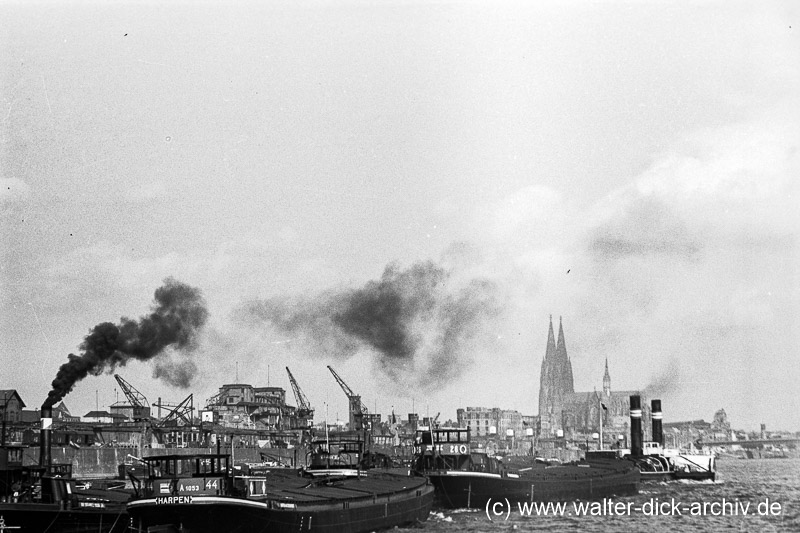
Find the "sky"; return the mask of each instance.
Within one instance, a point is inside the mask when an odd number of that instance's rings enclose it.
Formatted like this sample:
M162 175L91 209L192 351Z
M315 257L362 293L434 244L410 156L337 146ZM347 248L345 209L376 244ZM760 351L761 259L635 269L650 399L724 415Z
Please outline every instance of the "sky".
M455 418L459 406L501 407L535 415L549 320L562 324L578 391L600 389L606 359L614 390L646 390L662 400L666 420L710 419L722 407L735 428L800 430L800 253L800 185L800 6L794 2L490 2L345 0L334 2L0 2L0 44L0 123L0 389L17 389L29 409L40 407L63 363L92 361L63 400L76 416L124 399L112 374L119 374L150 400L176 404L192 393L198 408L224 384L239 382L290 389L287 366L322 420L347 419L347 399L326 366L331 365L371 411ZM186 329L178 323L188 315L196 318Z

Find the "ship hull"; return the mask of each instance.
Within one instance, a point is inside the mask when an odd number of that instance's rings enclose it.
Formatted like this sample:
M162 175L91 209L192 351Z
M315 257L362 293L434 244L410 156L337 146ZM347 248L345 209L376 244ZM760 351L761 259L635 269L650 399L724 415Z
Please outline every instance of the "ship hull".
M0 518L4 527L0 528L21 533L42 533L46 531L55 531L59 533L122 533L128 530L128 516L124 506L119 506L114 509L64 509L58 504L24 503L0 503Z
M433 487L423 482L415 486L391 493L291 504L266 499L260 500L218 496L184 497L173 503L165 503L164 498L152 498L131 502L128 506L133 530L151 533L207 533L223 531L234 533L296 532L301 531L326 532L356 532L372 531L426 520L433 503Z
M449 508L484 508L489 501L513 502L589 500L610 497L637 494L639 485L639 471L634 468L623 468L601 471L592 468L573 466L564 466L545 469L517 477L510 477L506 475L464 471L438 471L428 473L428 477L436 488L436 500L439 505Z

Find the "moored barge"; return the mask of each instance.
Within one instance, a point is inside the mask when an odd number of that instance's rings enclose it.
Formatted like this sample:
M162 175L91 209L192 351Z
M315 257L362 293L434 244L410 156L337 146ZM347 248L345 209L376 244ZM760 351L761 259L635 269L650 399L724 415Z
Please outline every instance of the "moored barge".
M489 500L510 502L587 500L638 493L640 475L638 469L630 462L622 461L599 464L579 463L553 466L532 461L524 468L511 468L483 451L471 449L469 428L446 428L442 429L424 429L417 432L415 446L415 470L429 478L436 489L436 500L439 505L449 508L484 508Z
M424 477L408 475L402 476L374 470L363 471L357 463L348 464L338 461L330 468L332 454L327 450L315 452L310 469L277 468L256 466L234 468L228 455L208 454L188 456L177 455L146 458L148 473L147 478L136 486L138 497L127 505L133 530L147 533L164 532L210 533L219 531L250 533L313 531L318 532L355 532L372 531L426 520L433 503L433 488Z
M36 466L24 466L22 459L23 446L5 445L0 446L0 516L0 531L18 531L22 533L56 532L61 533L122 533L128 531L128 518L125 503L129 496L123 492L78 490L76 481L72 476L72 464L53 464L51 460L50 439L52 420L52 409L47 404L42 407L40 442L40 464Z

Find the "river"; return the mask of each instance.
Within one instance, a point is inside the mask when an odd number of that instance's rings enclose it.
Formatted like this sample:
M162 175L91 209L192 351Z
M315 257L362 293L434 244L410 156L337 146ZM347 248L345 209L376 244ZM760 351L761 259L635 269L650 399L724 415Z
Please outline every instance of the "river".
M566 502L560 510L551 505L538 513L513 506L511 512L488 518L486 510L435 510L424 524L404 531L454 532L459 531L481 532L510 531L640 532L800 532L800 459L727 459L717 460L717 480L713 482L666 482L641 484L639 495L615 499L590 506L585 502Z

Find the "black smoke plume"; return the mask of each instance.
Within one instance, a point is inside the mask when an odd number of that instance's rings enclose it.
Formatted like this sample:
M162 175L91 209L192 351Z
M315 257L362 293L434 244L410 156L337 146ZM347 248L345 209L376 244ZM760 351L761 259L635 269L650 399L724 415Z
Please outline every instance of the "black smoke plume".
M81 355L69 354L68 361L60 367L45 404L50 407L68 394L77 382L89 375L100 375L105 371L112 372L116 367L125 365L132 360L147 361L163 353L166 348L172 348L184 352L190 352L195 348L197 335L209 316L199 289L189 286L168 277L162 286L155 291L152 312L136 321L122 317L118 325L108 322L100 323L92 329L80 345ZM159 376L174 384L190 383L192 377L185 373L194 371L194 365L164 365Z
M393 265L386 268L380 280L368 282L365 287L340 295L341 303L340 308L332 317L333 323L345 333L370 346L389 360L403 360L412 358L421 340L413 334L412 321L418 318L423 320L428 319L439 298L442 284L446 276L445 271L431 263L418 263L403 273Z
M345 358L364 348L373 351L386 374L395 377L412 374L417 383L423 386L429 385L446 376L454 377L467 365L471 342L481 335L484 322L500 313L497 287L489 280L475 279L465 282L456 282L447 270L430 262L420 262L403 271L395 265L387 266L381 277L356 289L331 291L307 298L294 297L274 298L249 303L240 310L240 317L253 326L267 326L292 337L300 335L311 341L316 355Z

